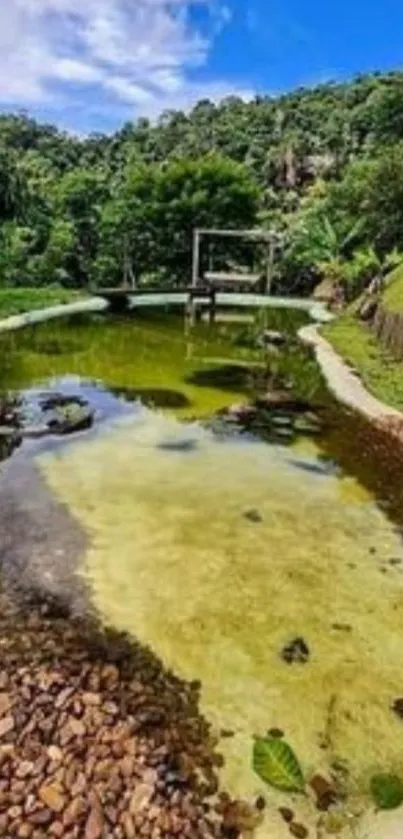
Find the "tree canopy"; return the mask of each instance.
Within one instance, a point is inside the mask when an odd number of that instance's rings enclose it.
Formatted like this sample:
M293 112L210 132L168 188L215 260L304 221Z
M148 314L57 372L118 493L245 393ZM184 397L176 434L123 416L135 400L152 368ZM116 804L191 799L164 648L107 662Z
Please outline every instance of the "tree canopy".
M403 73L362 75L347 83L329 83L275 97L257 97L249 103L232 96L218 104L203 99L188 113L172 110L161 115L156 124L144 119L126 124L114 134L76 138L22 114L0 116L0 283L19 285L60 283L83 288L91 283L119 284L129 277L176 283L189 281L193 226L272 226L284 234L286 245L277 273L277 281L284 289L310 287L318 277L337 264L342 275L348 275L347 264L368 265L368 253L381 262L390 251L403 249Z

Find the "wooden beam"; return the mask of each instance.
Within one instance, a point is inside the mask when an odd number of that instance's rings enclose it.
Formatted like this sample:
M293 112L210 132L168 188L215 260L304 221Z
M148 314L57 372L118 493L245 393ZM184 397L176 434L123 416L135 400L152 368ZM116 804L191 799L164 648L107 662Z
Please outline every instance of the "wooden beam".
M200 230L196 229L195 228L193 238L193 251L192 274L192 286L195 287L197 286L199 278L200 264Z

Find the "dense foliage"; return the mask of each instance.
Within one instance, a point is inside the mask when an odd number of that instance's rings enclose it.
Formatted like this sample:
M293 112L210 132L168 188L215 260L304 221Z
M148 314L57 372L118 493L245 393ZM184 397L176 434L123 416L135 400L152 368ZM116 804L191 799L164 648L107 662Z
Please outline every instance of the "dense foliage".
M24 115L0 116L0 284L20 286L56 283L72 287L85 287L92 283L112 285L128 281L184 283L190 279L192 228L196 225L248 227L258 224L277 229L283 243L277 259L277 284L289 292L311 287L323 276L340 279L354 290L386 262L393 262L403 250L403 73L365 75L345 84L330 83L277 97L259 97L248 103L233 97L217 105L203 100L188 115L181 112L165 112L155 125L144 119L126 125L113 136L94 135L82 140L60 132L53 126L41 125ZM251 263L250 250L230 254L236 262ZM223 262L223 250L214 255Z

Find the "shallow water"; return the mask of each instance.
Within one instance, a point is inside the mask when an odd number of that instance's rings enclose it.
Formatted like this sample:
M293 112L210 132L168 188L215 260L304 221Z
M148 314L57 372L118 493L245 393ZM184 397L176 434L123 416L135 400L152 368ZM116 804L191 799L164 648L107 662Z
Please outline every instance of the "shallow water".
M109 423L79 441L37 457L48 485L84 527L92 542L81 567L104 621L135 634L181 676L202 681L202 707L217 732L227 728L235 733L220 744L227 760L222 774L231 791L246 796L267 792L251 770L252 737L274 726L284 730L307 774L330 769L335 760L346 762L348 792L364 796L373 770L403 772L402 724L389 708L394 698L402 695L401 642L403 627L403 547L397 528L382 506L387 478L375 469L370 444L360 445L353 435L368 433L366 426L330 406L330 432L318 441L301 438L289 448L246 438L219 440L195 422L180 423L176 417L202 416L240 398L249 384L241 376L240 384L198 386L200 373L240 354L224 334L209 344L208 333L193 338L191 359L179 324L101 322L74 329L60 325L55 345L44 327L25 336L23 352L15 334L5 377L9 387L60 385L57 376L80 375L87 381L102 380L111 399L111 389L162 389L185 396L187 405L168 406L168 412L141 407L108 413ZM307 664L286 664L281 657L282 648L295 637L304 637L311 653ZM257 510L262 520L253 522L244 513ZM72 345L65 355L55 349L65 347L66 334ZM178 451L176 442L188 444ZM251 356L243 349L241 360Z

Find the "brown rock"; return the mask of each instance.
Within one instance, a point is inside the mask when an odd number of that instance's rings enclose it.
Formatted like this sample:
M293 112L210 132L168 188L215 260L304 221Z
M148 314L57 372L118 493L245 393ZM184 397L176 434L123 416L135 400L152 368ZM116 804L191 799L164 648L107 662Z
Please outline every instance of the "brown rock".
M33 826L27 823L24 823L19 826L18 831L18 839L28 839L32 836L33 830ZM0 831L1 829L1 824L0 826Z
M63 824L68 827L77 823L79 819L83 816L86 811L87 807L84 798L79 796L75 798L70 802L65 811L63 817Z
M85 827L85 839L102 839L104 827L104 820L102 808L99 804L92 806Z
M30 776L33 772L35 764L31 761L22 761L18 767L15 772L15 777L19 779L24 779Z
M101 678L104 683L107 683L113 686L117 684L119 680L119 671L117 667L112 664L108 664L103 667L101 675Z
M253 831L262 820L262 813L253 808L246 802L239 800L231 801L224 810L223 817L223 823L225 828L237 830L242 833L244 832Z
M64 827L62 823L58 821L57 822L53 822L49 829L49 835L56 837L56 839L62 839L60 838L64 836Z
M131 815L135 815L149 806L155 790L154 785L146 783L138 783L136 786L130 800L129 809Z
M42 754L35 762L32 774L35 777L39 777L43 773L48 762L48 758L47 754Z
M121 759L119 767L121 773L124 778L129 778L133 775L135 763L134 759L131 755L127 755Z
M124 746L125 752L130 755L136 755L137 751L137 742L135 738L131 737L127 738L129 739L125 739Z
M88 706L99 706L101 703L101 697L99 693L87 692L83 694L82 699L83 703Z
M75 691L74 687L67 687L59 693L55 700L54 704L56 709L61 709L66 706L69 699Z
M115 702L108 701L103 704L103 710L109 715L114 716L118 715L119 711L119 709Z
M30 815L33 811L34 812L37 806L37 801L36 797L32 794L29 794L26 799L24 810L26 815Z
M10 758L13 754L15 750L15 748L14 744L4 744L0 745L0 765L7 760L11 759Z
M135 825L132 818L130 814L126 812L122 819L122 825L126 839L135 839L136 835Z
M22 816L23 810L21 806L17 805L10 808L9 807L8 813L9 819L14 821L14 820L18 819Z
M293 821L294 817L294 813L290 808L284 807L280 807L279 812L284 821L289 824Z
M88 687L90 691L96 693L100 690L101 680L100 674L95 671L92 671L89 676L88 681Z
M51 784L47 785L43 785L39 790L39 798L45 805L47 807L54 812L60 813L64 809L66 801L65 796L61 794L60 789L56 784Z
M334 804L337 799L337 795L336 791L329 781L321 775L317 774L310 780L310 785L316 796L318 809L325 811L329 809L332 804Z
M48 747L47 752L48 756L51 761L55 763L59 763L63 761L64 755L63 751L58 747L53 745L52 745Z
M296 822L292 822L289 827L290 833L297 839L305 839L309 834L308 829L303 825Z
M10 710L12 706L11 700L9 694L2 692L0 694L0 717L2 717L7 714Z
M403 697L399 697L393 702L392 707L393 711L395 712L397 716L403 719Z
M29 820L33 825L38 826L44 826L49 824L52 820L53 816L51 811L48 807L34 812L29 816Z
M2 691L8 687L9 681L9 676L4 670L0 675L0 690Z
M66 723L63 727L60 732L60 742L62 746L66 745L75 738L83 738L86 733L86 726L82 721L75 718L71 717Z
M11 715L7 716L0 720L0 738L4 737L11 732L14 728L14 719Z
M71 794L74 798L78 796L85 792L87 785L85 774L83 772L79 772L75 781L71 789Z

